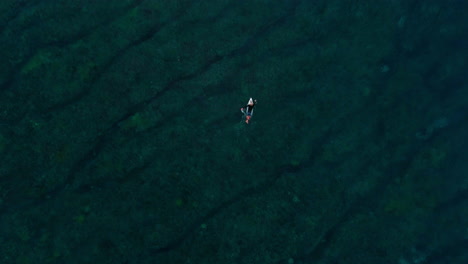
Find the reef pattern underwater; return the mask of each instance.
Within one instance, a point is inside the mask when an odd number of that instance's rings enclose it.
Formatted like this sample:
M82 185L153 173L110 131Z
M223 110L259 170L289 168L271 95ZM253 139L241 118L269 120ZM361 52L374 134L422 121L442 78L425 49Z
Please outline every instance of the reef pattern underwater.
M354 0L203 1L189 0L136 0L114 1L71 0L1 0L0 11L0 264L81 263L140 264L149 263L210 263L237 264L382 263L413 264L468 263L468 66L468 5L467 1L407 0L370 1ZM239 110L251 98L259 100L248 125Z

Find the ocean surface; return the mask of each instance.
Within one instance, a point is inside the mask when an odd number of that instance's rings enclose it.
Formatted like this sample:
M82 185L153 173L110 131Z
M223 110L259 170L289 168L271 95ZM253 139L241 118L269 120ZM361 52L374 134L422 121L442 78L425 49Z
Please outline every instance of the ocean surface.
M228 0L206 1L184 0L145 0L103 1L87 0L1 0L0 11L0 264L84 263L135 264L157 263L178 264L212 263L233 264L459 264L468 263L468 1L453 0L393 0L383 1L337 0ZM241 110L250 98L258 100L248 124Z

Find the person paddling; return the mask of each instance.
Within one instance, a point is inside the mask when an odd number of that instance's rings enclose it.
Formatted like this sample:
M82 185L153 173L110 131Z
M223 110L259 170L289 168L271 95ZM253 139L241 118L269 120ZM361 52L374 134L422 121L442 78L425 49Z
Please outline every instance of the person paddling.
M257 100L252 100L254 99L250 98L246 106L242 108L241 107L241 112L244 114L245 118L245 123L249 124L250 120L253 115L254 106L257 104Z

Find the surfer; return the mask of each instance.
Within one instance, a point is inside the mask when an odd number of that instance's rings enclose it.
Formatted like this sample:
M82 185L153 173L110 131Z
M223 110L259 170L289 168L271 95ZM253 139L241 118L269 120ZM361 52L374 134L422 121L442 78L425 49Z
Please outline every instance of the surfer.
M241 112L244 114L245 118L245 123L249 124L249 122L253 114L253 110L255 105L257 104L257 100L252 100L254 99L250 98L246 106L242 108L241 107Z

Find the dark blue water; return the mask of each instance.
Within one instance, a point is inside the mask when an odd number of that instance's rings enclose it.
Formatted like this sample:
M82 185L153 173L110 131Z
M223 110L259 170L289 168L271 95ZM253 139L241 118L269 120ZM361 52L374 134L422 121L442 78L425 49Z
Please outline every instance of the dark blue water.
M121 1L117 3L94 1L31 1L3 0L0 11L0 263L329 263L393 263L404 264L467 263L468 233L468 138L467 35L468 29L467 4L463 1L290 1ZM248 125L240 110L251 97L258 100Z

